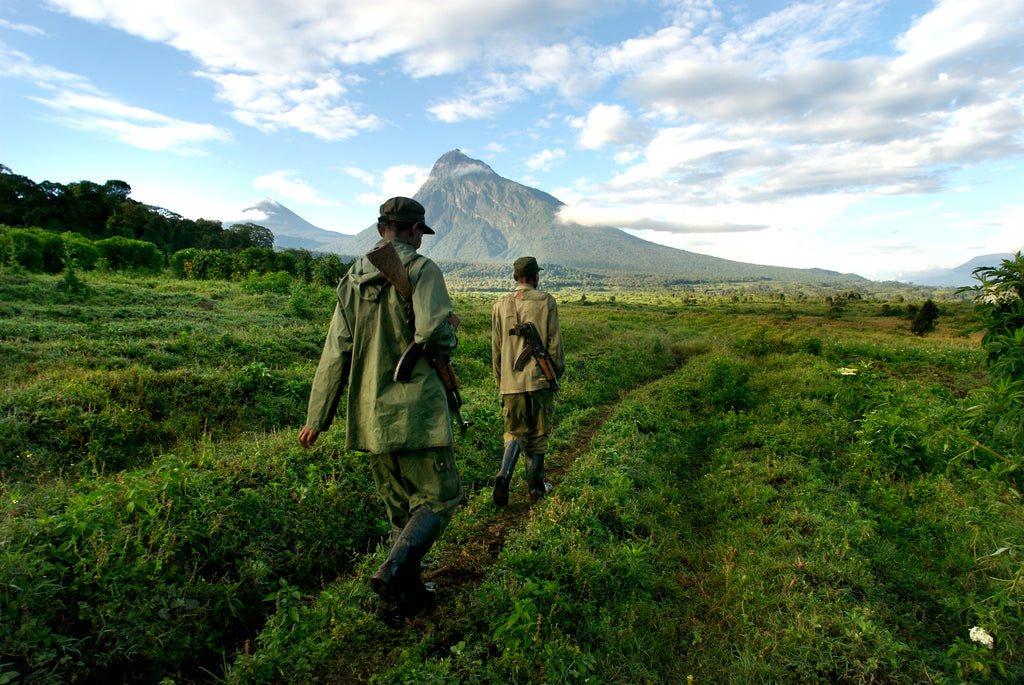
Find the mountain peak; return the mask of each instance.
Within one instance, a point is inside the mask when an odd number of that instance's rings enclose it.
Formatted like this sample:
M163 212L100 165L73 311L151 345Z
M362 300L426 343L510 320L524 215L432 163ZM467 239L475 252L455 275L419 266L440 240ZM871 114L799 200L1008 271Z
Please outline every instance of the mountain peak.
M496 174L489 166L478 160L472 159L464 154L457 148L446 153L436 161L428 178L438 183L472 174Z
M260 211L275 210L279 211L281 210L290 211L278 202L270 197L264 197L243 210L245 212L256 209Z

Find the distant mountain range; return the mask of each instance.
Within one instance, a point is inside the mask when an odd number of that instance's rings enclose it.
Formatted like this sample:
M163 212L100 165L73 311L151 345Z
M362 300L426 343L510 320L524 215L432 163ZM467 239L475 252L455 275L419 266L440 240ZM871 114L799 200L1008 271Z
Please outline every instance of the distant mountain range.
M426 237L419 251L440 263L507 265L521 255L533 255L544 265L554 265L598 273L671 276L679 282L780 281L850 287L870 282L861 276L820 269L799 269L737 262L655 244L611 226L597 227L561 223L556 214L563 203L549 194L501 177L482 161L473 159L454 149L436 161L427 180L413 197L425 206L427 219L437 235ZM352 237L316 227L275 201L265 198L247 209L262 212L263 220L251 219L274 232L276 246L334 252L348 257L363 254L379 240L374 223Z
M949 269L936 269L911 272L903 274L899 280L925 286L952 287L959 287L977 285L978 281L973 276L974 269L981 267L997 267L1005 260L1014 258L1011 253L999 253L976 257L956 267Z

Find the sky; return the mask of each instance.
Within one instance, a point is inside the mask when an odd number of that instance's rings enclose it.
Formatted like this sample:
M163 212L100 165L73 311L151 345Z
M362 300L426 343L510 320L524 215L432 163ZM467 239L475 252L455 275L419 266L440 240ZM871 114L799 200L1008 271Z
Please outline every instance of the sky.
M390 196L414 194L438 158L453 148L485 162L499 175L552 194L565 203L563 219L620 228L652 242L742 262L841 271L880 280L911 278L915 270L958 266L975 256L1024 250L1024 0L839 0L814 2L683 0L374 0L173 0L3 0L0 4L0 163L38 183L121 180L131 184L133 199L192 217L234 222L260 218L243 210L268 196L321 228L353 234L375 221L379 204Z

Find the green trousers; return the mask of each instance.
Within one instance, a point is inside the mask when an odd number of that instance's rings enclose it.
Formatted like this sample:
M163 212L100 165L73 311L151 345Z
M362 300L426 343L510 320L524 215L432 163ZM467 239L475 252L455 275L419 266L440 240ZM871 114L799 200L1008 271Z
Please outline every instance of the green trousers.
M529 392L502 395L502 411L504 419L504 442L517 441L526 454L543 454L546 450L550 433L553 426L554 404L554 392L548 388Z
M377 491L386 506L393 531L404 528L414 510L422 506L428 507L440 520L442 532L450 521L463 497L463 491L452 447L445 447L370 455L370 464Z

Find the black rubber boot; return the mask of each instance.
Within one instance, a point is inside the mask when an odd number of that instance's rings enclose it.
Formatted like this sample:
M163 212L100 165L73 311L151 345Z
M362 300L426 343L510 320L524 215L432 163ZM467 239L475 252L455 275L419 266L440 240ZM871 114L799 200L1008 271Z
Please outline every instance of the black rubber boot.
M529 493L532 500L536 501L545 496L551 489L551 484L544 482L544 453L525 455L525 460Z
M421 564L423 557L440 534L440 520L428 507L420 507L415 511L395 541L387 558L371 576L371 583L374 589L383 600L394 604L397 611L404 614L415 613L422 609L428 599L432 599L433 593L424 586L421 579ZM431 597L425 597L423 593L429 593Z
M500 506L506 506L508 502L509 486L509 482L514 471L517 459L521 451L520 444L514 440L506 444L501 466L495 480L495 484L492 496L494 503Z

